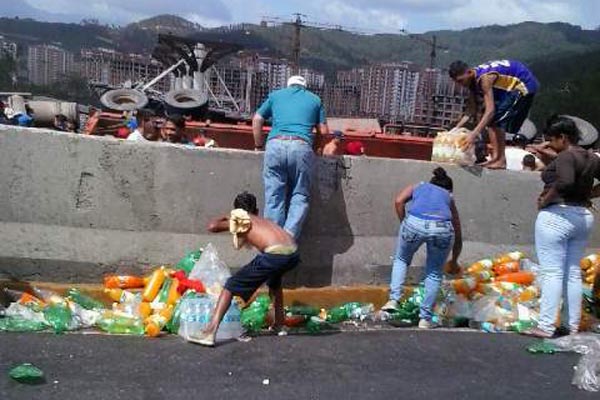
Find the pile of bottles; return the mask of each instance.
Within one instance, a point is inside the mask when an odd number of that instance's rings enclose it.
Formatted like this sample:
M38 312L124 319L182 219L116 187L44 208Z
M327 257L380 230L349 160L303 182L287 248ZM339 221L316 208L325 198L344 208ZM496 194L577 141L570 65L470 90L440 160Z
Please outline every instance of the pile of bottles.
M436 162L441 162L456 163L466 165L474 164L475 158L474 150L466 147L466 142L469 132L463 128L455 128L451 130L439 132L433 142L432 155L431 161Z
M497 332L509 330L521 331L534 326L538 316L540 290L536 281L535 266L522 252L514 251L492 258L483 259L474 263L464 270L461 277L444 282L444 301L437 306L437 311L443 319L452 321L458 319L469 321L469 326L489 332Z

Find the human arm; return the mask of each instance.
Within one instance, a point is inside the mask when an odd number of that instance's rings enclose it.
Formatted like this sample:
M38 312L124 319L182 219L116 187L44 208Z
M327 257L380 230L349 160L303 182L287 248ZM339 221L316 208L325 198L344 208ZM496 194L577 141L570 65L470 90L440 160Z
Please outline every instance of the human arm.
M256 112L253 118L252 122L252 126L255 148L255 150L263 150L265 146L264 139L263 131L264 121L272 117L273 107L272 108L273 101L270 95L263 103Z
M592 190L591 197L591 199L600 197L600 184L596 184L593 188Z
M452 221L451 221L454 229L455 235L454 245L453 246L451 262L453 267L451 270L458 270L458 259L462 251L463 244L461 223L459 214L455 204L454 200L452 200L451 205Z
M229 231L229 216L222 216L222 217L214 219L208 224L207 229L209 232L214 233L221 233L219 232Z
M530 145L526 147L526 150L531 152L536 156L546 165L550 164L557 156L557 153L550 147L549 142L545 142L535 145Z
M480 83L483 94L484 106L485 110L479 122L469 135L466 140L464 147L469 148L473 146L477 138L485 128L489 125L493 118L495 111L495 107L493 91L493 85L496 79L497 79L495 75L483 75L481 79Z
M453 128L458 129L462 127L470 120L470 116L465 114L461 118L455 126L455 127Z
M252 127L254 140L255 150L260 150L264 149L264 138L262 130L264 123L264 118L260 114L256 113L253 118L252 123Z
M403 221L405 217L405 207L407 202L412 198L414 188L413 184L405 188L396 195L395 202L394 201L396 213L400 221Z

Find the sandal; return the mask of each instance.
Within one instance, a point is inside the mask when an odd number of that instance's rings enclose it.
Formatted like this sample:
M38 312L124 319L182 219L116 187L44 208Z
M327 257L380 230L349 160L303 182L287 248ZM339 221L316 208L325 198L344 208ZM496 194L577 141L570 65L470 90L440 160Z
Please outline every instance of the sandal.
M554 336L553 334L536 327L529 330L523 332L522 334L528 336L530 336L543 339L549 339L553 337Z
M199 336L191 336L193 335L188 336L187 341L204 346L209 347L213 347L215 346L215 342L216 334L214 333L206 333L202 332Z

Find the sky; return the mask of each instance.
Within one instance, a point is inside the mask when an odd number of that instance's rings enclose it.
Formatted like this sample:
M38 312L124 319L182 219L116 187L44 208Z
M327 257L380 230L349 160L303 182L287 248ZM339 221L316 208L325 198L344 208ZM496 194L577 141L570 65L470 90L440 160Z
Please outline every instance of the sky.
M122 25L141 19L164 13L179 15L204 26L212 27L243 22L258 23L265 16L291 19L294 12L303 13L308 22L333 24L369 33L384 32L396 32L401 29L417 33L433 30L466 28L494 24L503 25L527 21L551 22L562 21L592 29L600 27L600 0L376 0L136 0L0 0L0 16L12 16L31 17L41 20L68 22L78 22L84 18L95 18L101 22Z

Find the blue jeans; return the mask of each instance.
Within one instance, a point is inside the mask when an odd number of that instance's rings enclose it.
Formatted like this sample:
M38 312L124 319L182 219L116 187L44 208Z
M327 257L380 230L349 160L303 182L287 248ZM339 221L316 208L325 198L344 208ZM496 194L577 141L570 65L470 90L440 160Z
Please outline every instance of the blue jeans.
M307 216L309 208L310 192L315 156L313 150L309 144L300 140L285 140L271 139L267 144L264 160L263 176L265 189L265 204L264 217L276 223L298 239L301 233L302 226Z
M424 242L427 246L425 292L420 311L420 319L431 320L433 313L433 308L440 288L443 272L443 266L447 259L453 244L454 236L454 230L451 221L439 221L425 220L407 214L401 225L399 232L396 252L393 265L390 289L390 300L401 300L407 269L411 262L414 254Z
M554 205L540 211L535 224L535 241L536 251L540 266L541 284L541 298L539 322L539 328L549 333L553 333L563 291L566 286L567 297L568 323L571 331L576 332L579 327L581 317L582 295L582 282L580 265L594 221L593 215L587 208L562 205Z

